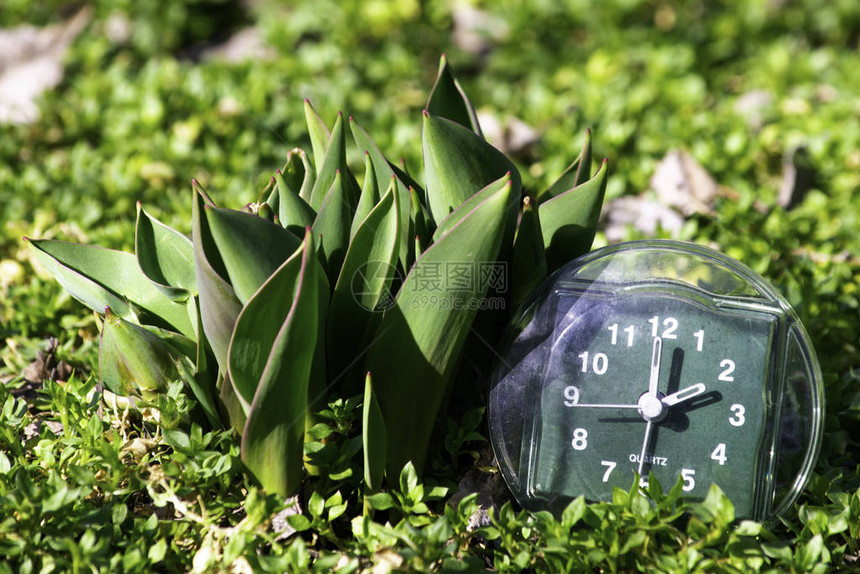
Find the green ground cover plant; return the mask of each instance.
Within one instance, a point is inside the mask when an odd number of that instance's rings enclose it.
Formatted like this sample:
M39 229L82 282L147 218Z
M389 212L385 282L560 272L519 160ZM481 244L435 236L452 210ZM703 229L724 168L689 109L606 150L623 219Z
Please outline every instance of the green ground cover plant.
M859 66L860 9L854 2L688 2L608 1L460 6L441 1L388 4L361 0L341 5L302 7L261 1L252 8L233 2L93 2L91 23L65 56L65 80L40 100L41 118L28 125L0 125L0 267L3 346L0 357L0 571L358 571L375 567L380 571L824 571L857 569L860 502L857 437L860 418L860 261L860 113ZM480 395L453 400L434 428L438 438L420 475L412 465L389 474L386 486L366 499L361 491L363 394L331 395L315 408L310 448L317 454L317 474L303 479L294 499L261 488L243 463L238 432L197 419L200 400L176 378L132 408L99 383L98 320L60 288L36 262L21 236L58 239L135 252L135 206L185 235L192 232L191 178L197 178L218 205L240 206L255 201L295 144L312 151L314 139L306 133L304 97L329 124L341 109L353 114L391 160L402 158L416 181L425 181L420 114L444 51L481 117L497 117L510 137L517 117L538 136L526 146L501 138L528 192L548 189L582 147L586 127L594 131L594 157L609 159L605 215L617 198L640 198L661 159L672 149L686 149L721 186L706 208L687 216L681 229L655 232L718 247L768 277L799 312L816 346L827 383L827 423L823 453L810 485L794 510L776 524L735 523L730 502L715 489L702 504L677 503L677 485L619 491L610 504L572 503L561 517L524 513L500 496L490 514L475 513L489 501L475 494L453 497L464 476L492 478ZM232 64L205 54L241 26L255 23L270 45L269 55ZM0 11L1 26L54 23L75 10L70 2L11 2ZM778 193L793 171L810 173L809 181L793 180L797 202L780 206ZM363 175L364 155L354 148L343 159L350 170ZM623 232L628 240L646 235L632 226ZM608 241L599 229L595 245ZM113 32L126 21L128 34Z

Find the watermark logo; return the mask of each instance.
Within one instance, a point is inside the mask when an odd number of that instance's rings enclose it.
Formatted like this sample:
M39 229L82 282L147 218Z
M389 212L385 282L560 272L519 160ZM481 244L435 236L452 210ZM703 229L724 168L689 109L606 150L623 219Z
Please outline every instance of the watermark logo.
M356 303L365 310L373 312L383 312L394 306L396 302L392 288L402 283L402 277L397 268L383 261L369 261L358 268L351 279L351 293Z
M508 289L507 262L464 262L460 261L434 262L425 261L411 270L409 284L400 295L402 304L416 309L423 308L466 310L486 310L503 309L505 305L504 295ZM361 266L354 274L351 281L351 292L356 303L364 309L373 312L385 312L396 304L395 293L405 281L396 267L381 261L370 261Z
M497 294L503 294L507 292L507 262L467 262L449 261L447 262L427 262L413 270L416 279L412 285L412 291L426 293L442 292L451 293L472 293L486 289Z

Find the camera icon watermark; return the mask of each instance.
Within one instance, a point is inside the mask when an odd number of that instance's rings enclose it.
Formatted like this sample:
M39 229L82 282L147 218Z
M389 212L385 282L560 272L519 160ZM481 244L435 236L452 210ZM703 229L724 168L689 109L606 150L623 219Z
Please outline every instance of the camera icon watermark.
M384 312L397 304L394 291L403 281L403 277L397 268L384 261L369 261L357 269L351 279L351 292L354 300L359 307L371 312Z

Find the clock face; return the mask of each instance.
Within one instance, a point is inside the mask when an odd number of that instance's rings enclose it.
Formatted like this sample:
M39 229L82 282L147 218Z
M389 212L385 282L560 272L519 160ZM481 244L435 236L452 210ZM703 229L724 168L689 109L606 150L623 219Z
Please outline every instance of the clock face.
M821 431L822 401L820 374L805 334L785 301L750 270L715 252L676 242L650 241L621 245L595 252L556 273L524 306L515 319L492 384L489 413L491 438L504 476L523 507L561 511L571 499L582 496L591 501L611 500L613 488L629 489L638 476L643 486L651 476L667 490L680 481L685 497L702 500L716 483L734 502L736 517L763 518L786 506L798 495L815 460Z
M557 333L551 346L533 419L534 425L527 462L532 469L528 490L534 498L571 498L581 495L593 500L611 500L613 487L628 489L637 473L647 480L649 473L669 487L681 477L685 494L703 499L713 481L726 490L748 494L735 499L736 511L748 516L752 503L751 495L761 464L760 446L767 412L762 382L767 379L775 318L769 314L745 310L717 310L675 297L644 293L619 298L559 292L557 323L566 326ZM652 370L657 375L652 399L650 394Z

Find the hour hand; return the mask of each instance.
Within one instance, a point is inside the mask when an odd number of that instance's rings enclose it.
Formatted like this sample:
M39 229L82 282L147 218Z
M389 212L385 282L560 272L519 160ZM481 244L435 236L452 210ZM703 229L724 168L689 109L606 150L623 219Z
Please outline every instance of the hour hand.
M706 392L706 386L702 383L697 383L662 398L661 401L665 406L672 406L692 399Z

